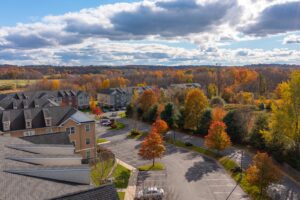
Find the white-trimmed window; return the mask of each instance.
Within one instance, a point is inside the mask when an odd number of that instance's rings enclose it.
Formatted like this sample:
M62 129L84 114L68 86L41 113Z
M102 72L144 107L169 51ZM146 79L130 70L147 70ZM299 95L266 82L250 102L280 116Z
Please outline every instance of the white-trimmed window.
M91 127L90 128L90 124L86 124L85 127L86 132L89 132Z
M29 131L27 131L23 132L23 135L26 136L31 136L35 135L35 131L33 130Z
M10 130L10 122L3 122L3 127L4 131L6 131Z
M66 132L70 134L74 134L75 132L75 127L68 127L67 129L66 127Z

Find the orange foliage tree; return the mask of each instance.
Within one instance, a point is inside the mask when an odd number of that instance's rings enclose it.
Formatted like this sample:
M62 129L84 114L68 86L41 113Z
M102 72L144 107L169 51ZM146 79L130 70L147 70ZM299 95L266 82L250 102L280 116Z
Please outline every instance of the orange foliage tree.
M155 158L161 158L161 157L165 151L165 147L163 143L163 141L156 128L153 128L146 138L144 140L139 151L139 155L143 158L149 160L153 160L153 167L155 163Z
M246 171L246 179L250 184L257 185L260 189L260 194L262 198L265 194L266 190L270 184L278 182L281 179L282 175L281 173L273 163L271 158L269 157L267 153L262 153L258 152L253 158L253 162L252 163Z
M97 106L98 107L96 107L92 109L92 113L98 116L102 114L103 113L101 109Z
M205 145L209 148L217 150L218 152L223 150L231 146L231 143L230 138L226 132L226 130L225 132L226 126L223 122L219 121L214 121L210 126L208 133L208 134L205 138Z
M225 116L225 112L223 108L219 107L215 107L212 111L212 117L213 121L222 121L224 116Z
M163 120L159 119L155 121L152 126L156 129L158 133L163 134L165 134L168 130L169 129L168 124Z

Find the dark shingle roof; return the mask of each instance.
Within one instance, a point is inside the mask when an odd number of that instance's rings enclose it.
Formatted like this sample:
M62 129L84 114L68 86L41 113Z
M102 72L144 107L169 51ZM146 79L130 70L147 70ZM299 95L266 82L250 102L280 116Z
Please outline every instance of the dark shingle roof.
M17 109L19 110L12 110L0 111L0 115L1 119L9 117L10 124L11 126L10 131L17 130L22 130L26 128L25 123L24 112L30 112L32 120L32 128L40 128L45 127L45 122L44 117L43 108L30 108L32 109L23 110ZM47 112L47 117L51 117L52 121L52 126L57 126L67 119L75 113L77 112L75 108L69 107L49 107ZM1 124L0 130L4 131L3 130L2 125ZM2 114L5 113L9 113L8 116Z
M119 200L117 192L113 184L106 184L99 187L91 189L84 191L79 192L54 198L51 200Z

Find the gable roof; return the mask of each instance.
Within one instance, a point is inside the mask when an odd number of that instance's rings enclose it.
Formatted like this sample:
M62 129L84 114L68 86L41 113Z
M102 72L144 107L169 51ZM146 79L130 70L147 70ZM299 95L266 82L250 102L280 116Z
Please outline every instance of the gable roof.
M20 110L21 109L16 110L12 110L0 111L0 121L4 120L2 119L8 120L5 118L9 117L10 125L10 131L21 130L27 129L26 128L25 120L24 115L25 117L24 112L29 113L30 111L32 122L32 127L33 129L46 127L44 115L43 108L30 108L32 109ZM58 126L67 119L71 117L73 114L77 112L75 108L69 107L50 107L48 108L47 109L47 117L51 117L52 122L52 126ZM2 123L0 123L0 131L3 131ZM9 113L10 114L5 114L5 113Z

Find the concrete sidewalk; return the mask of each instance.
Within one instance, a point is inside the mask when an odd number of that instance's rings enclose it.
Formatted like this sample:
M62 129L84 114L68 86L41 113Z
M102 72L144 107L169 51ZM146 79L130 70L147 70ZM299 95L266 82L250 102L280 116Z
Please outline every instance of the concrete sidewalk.
M131 172L129 180L128 187L126 189L118 190L124 192L125 192L125 196L124 200L133 200L135 198L136 188L137 180L138 170L132 166L124 162L119 159L117 159L117 163L130 170Z

